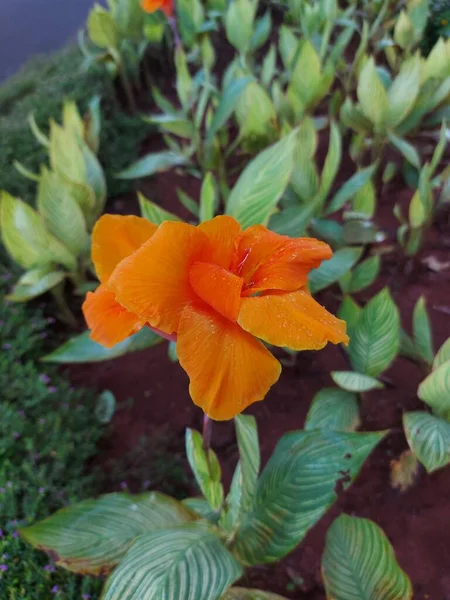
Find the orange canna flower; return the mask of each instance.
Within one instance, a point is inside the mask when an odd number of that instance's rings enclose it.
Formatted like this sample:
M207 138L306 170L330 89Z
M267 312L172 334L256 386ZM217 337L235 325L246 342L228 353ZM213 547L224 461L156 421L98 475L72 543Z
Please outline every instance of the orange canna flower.
M142 6L144 10L149 13L157 12L157 10L161 10L165 13L167 17L172 17L174 13L174 0L142 0Z
M177 341L177 352L180 363L190 378L190 393L193 400L210 417L217 420L231 419L252 403L263 399L280 374L281 365L260 340L272 345L299 350L319 350L329 342L347 344L346 323L335 317L313 299L306 288L308 272L333 255L327 244L311 238L294 239L271 232L265 226L253 226L243 231L235 218L219 216L196 227L182 222L165 222L158 227L143 218L104 215L94 227L92 256L101 284L95 293L88 293L83 309L93 340L109 348L147 325Z

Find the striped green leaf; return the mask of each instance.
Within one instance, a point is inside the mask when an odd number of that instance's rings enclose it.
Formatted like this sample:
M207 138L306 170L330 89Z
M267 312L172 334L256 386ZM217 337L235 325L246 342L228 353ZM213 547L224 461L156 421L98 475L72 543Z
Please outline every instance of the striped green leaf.
M322 206L331 189L337 174L342 158L342 137L339 128L335 122L331 120L330 127L330 137L328 151L325 161L320 180L320 187L317 196L314 200L318 206Z
M199 212L199 220L202 222L213 219L216 210L217 200L216 182L213 174L209 172L206 175L201 188Z
M389 105L387 115L387 122L390 127L394 128L403 121L413 108L419 92L421 73L421 58L417 55L405 61L402 65L399 73L390 87L388 93L388 99Z
M228 590L220 600L286 600L284 597L264 591L233 587Z
M315 269L310 272L309 281L311 293L316 293L334 283L346 274L354 265L358 260L361 255L361 248L348 248L338 249L331 259L323 262L319 268Z
M219 510L223 501L223 487L221 483L221 470L219 462L216 455L212 449L208 449L208 456L203 447L203 442L202 437L199 432L191 429L186 429L186 451L188 460L197 482L204 496L213 510Z
M423 411L405 413L403 417L403 423L406 437L411 450L425 467L428 472L431 473L445 466L450 463L450 423L442 418L435 416Z
M41 359L44 362L63 364L97 362L110 360L131 352L142 350L153 346L161 342L162 338L149 328L146 327L137 333L111 348L106 348L90 339L90 330L73 337L55 350Z
M322 560L322 573L328 600L411 600L413 591L410 580L398 564L395 555L394 550L384 532L373 522L367 519L353 517L342 515L333 522L327 533L325 550Z
M208 520L212 520L216 521L217 514L211 508L208 502L205 498L201 497L193 497L191 498L186 498L181 501L183 505L200 517Z
M179 217L172 213L162 208L153 202L146 198L138 191L138 198L141 214L145 218L153 223L158 226L165 221L180 221Z
M295 130L276 144L270 147L257 156L246 168L235 185L228 199L226 212L237 219L244 228L257 224L266 224L274 210L291 177L293 169L293 158L296 142L297 131Z
M357 90L357 94L360 105L365 116L377 127L381 127L386 118L388 110L388 99L387 94L376 68L373 57L371 57L367 62L360 74Z
M420 156L418 152L414 146L408 142L403 138L396 135L391 132L388 136L391 143L400 153L405 159L409 163L414 167L419 170L421 169L421 161Z
M345 291L348 293L356 293L370 286L376 279L378 275L380 267L380 260L379 256L372 256L362 262L352 271Z
M13 289L11 293L6 296L6 300L14 302L25 302L37 297L51 290L65 279L67 273L60 271L54 271L51 265L43 267L39 267L26 272L19 280Z
M235 418L236 432L240 459L234 473L229 493L226 500L227 510L224 518L221 523L225 529L232 529L245 511L249 509L254 498L260 466L260 452L258 435L256 421L253 416L245 415L240 415Z
M21 534L30 544L49 553L57 564L73 572L96 575L108 573L121 559L137 536L190 521L195 519L195 515L175 500L156 491L138 495L115 493L106 495L94 500L87 500L56 512L48 518L22 530Z
M90 241L87 230L86 223L83 213L78 203L70 193L64 182L57 174L50 171L44 167L42 170L38 188L37 207L49 232L67 246L75 257L89 250Z
M120 564L107 581L100 600L217 600L242 574L242 569L237 561L222 543L213 530L205 523L198 523L171 528L140 536L132 546Z
M419 398L425 402L437 412L446 412L450 410L450 360L448 360L432 371L432 372L420 385L418 391Z
M327 216L343 208L346 202L352 199L357 193L360 190L370 181L376 169L376 165L374 164L358 171L348 180L341 186L339 190L331 200L325 212Z
M338 311L337 316L347 322L347 332L351 340L354 330L360 317L362 312L362 308L354 301L352 297L347 295L343 299Z
M441 347L437 353L434 359L433 364L433 370L438 368L440 366L445 362L450 360L450 338L448 338Z
M426 306L425 298L421 295L415 306L413 314L413 332L415 345L421 358L428 364L432 364L434 356L431 325Z
M17 263L25 268L29 268L51 264L61 264L70 270L76 270L76 259L65 245L58 241L46 228L42 218L36 211L21 200L12 196L6 192L2 192L0 198L0 226L3 243L11 256Z
M360 373L375 377L379 375L389 367L397 355L399 347L400 327L400 321L398 309L390 296L389 290L385 288L373 298L369 302L364 308L353 334L349 347L349 353L353 368Z
M337 498L337 490L341 485L345 488L353 481L370 452L384 436L384 432L370 433L342 433L326 430L291 432L282 437L259 479L253 507L242 519L233 544L233 552L243 564L250 565L273 562L279 560L299 544L311 527L318 521ZM344 479L341 472L348 474Z
M242 77L238 79L234 79L229 83L224 90L220 100L219 105L215 113L207 133L206 141L207 145L211 145L215 136L221 128L225 125L237 106L240 97L248 84L252 81L252 77Z
M166 171L174 167L187 164L188 160L184 155L171 151L163 151L165 152L151 153L140 159L124 170L117 174L117 178L122 179L137 179L153 175L157 173Z
M332 380L345 391L360 393L383 388L383 384L374 378L363 374L351 371L335 371L331 373Z
M324 388L316 394L307 415L304 428L310 430L322 428L335 431L350 432L354 431L359 427L360 423L359 408L357 396L353 393L341 389L333 388Z

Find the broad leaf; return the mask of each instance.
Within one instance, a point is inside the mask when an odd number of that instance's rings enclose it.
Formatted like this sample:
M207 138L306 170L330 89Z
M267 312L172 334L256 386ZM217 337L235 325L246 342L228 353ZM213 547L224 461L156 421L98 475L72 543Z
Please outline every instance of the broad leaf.
M282 437L259 479L253 509L245 515L237 532L233 546L234 553L243 564L252 565L277 561L299 544L309 530L336 500L339 488L346 489L357 475L366 458L380 440L384 437L385 433L341 433L324 430L291 432Z
M58 348L41 359L41 361L62 364L98 362L113 359L128 353L145 349L153 346L161 342L162 338L149 328L144 328L140 331L122 342L109 349L91 340L89 330L70 339Z
M420 170L421 168L421 161L420 156L418 152L413 145L408 142L403 138L399 137L392 133L389 133L388 137L393 146L397 149L408 162L417 169Z
M208 145L210 145L218 131L225 125L235 110L242 93L248 84L252 81L252 77L244 77L237 79L233 79L229 85L225 89L220 99L219 105L215 113L207 134L206 140Z
M419 92L421 72L421 60L419 56L415 55L414 57L404 62L398 75L393 82L388 91L388 101L389 105L387 115L387 123L392 127L394 127L403 121L412 109L416 101Z
M330 135L328 152L325 161L320 180L319 192L314 200L319 206L322 206L332 187L340 165L342 156L342 138L338 126L333 120L330 125Z
M221 469L216 455L212 449L208 449L208 453L204 450L202 437L199 432L191 429L186 429L186 452L188 460L197 482L202 492L212 509L216 511L220 509L223 501L223 487L221 483Z
M314 207L312 203L307 203L309 204L301 205L291 206L276 213L270 218L269 227L274 232L292 237L301 237L305 232L313 216L314 211Z
M99 47L104 49L116 47L118 40L117 36L118 34L115 22L110 12L98 4L96 4L89 14L87 25L89 36L93 43Z
M433 370L438 368L440 366L445 362L450 360L450 338L448 338L441 347L437 353L434 359L433 364Z
M199 212L199 220L202 222L213 219L215 214L217 199L215 178L212 173L208 172L206 175L201 188Z
M254 31L254 20L256 8L256 4L249 0L235 0L228 5L228 9L225 16L225 22L226 34L229 42L238 50L240 54L244 54L249 50L250 44Z
M50 517L31 526L21 530L21 534L30 544L49 553L57 564L73 572L96 575L109 573L121 559L137 536L183 523L193 520L195 516L181 504L168 496L155 492L148 492L140 495L132 495L121 493L108 494L95 500L87 500L58 511Z
M228 199L226 212L237 219L243 228L258 224L267 224L267 223L287 185L292 174L293 166L293 157L296 141L297 132L296 130L276 144L270 147L257 156L246 168L235 185Z
M179 137L187 138L189 139L193 137L194 131L193 124L182 114L171 114L167 114L144 116L143 120L149 124L158 125L160 129L166 132L171 133Z
M405 413L403 417L403 422L406 438L411 449L429 473L433 472L444 467L450 463L450 423L442 418L435 416L423 411Z
M413 314L413 329L415 345L422 359L428 364L432 364L434 356L431 325L425 302L425 298L421 295L415 306Z
M331 259L323 262L320 267L311 271L309 278L310 289L313 294L329 286L337 281L351 269L358 260L361 254L361 249L357 248L344 248L336 251Z
M420 385L418 391L419 398L425 402L436 411L441 412L446 412L450 410L450 360L448 360L432 371L432 372Z
M139 191L138 193L138 197L141 214L142 216L156 225L160 225L165 221L180 221L179 217L168 211L167 211L153 202L144 197Z
M352 517L344 514L336 519L327 532L325 549L322 561L322 572L328 600L411 600L413 591L410 580L397 563L394 550L384 532L373 522L367 519Z
M76 271L76 260L72 253L45 228L42 218L36 211L21 200L3 191L0 197L0 219L1 233L4 245L14 260L20 265L26 268L30 268L38 266L46 266L50 263L63 265L70 270Z
M248 509L253 500L260 468L260 451L256 419L252 416L244 415L240 415L235 418L235 425L241 465L243 482L242 497L242 511Z
M326 215L331 214L343 208L346 202L352 199L358 191L362 188L369 182L375 171L377 165L372 165L363 169L362 169L355 174L347 181L343 185L331 200L330 203L325 212Z
M185 156L171 151L163 151L165 152L152 153L145 156L126 169L117 174L117 178L122 179L137 179L153 175L157 173L166 171L174 167L187 164L188 160Z
M376 198L375 189L373 184L370 179L367 183L358 190L353 199L353 211L359 214L364 215L367 219L371 219L374 215L376 204Z
M378 275L380 267L380 258L376 255L367 259L361 263L351 272L351 276L346 289L346 293L356 293L370 286L376 279Z
M371 56L361 72L358 83L357 92L358 99L364 114L374 125L380 127L386 119L388 108L388 100L386 91L377 72L373 58Z
M338 318L345 320L347 324L347 332L351 340L354 330L362 312L362 308L349 296L344 296L343 300L339 308L338 313Z
M25 273L19 280L11 292L6 297L7 301L18 302L25 302L37 297L49 291L62 282L65 278L67 274L62 271L53 271L51 266L47 266L34 269Z
M331 373L332 380L345 391L360 393L383 388L383 384L374 378L363 374L351 371L335 371Z
M398 310L390 295L389 290L386 288L369 301L364 308L362 314L354 331L349 348L349 353L353 368L357 371L375 378L385 371L391 364L397 355L399 347L400 322Z
M228 587L242 575L242 569L239 564L210 527L205 523L194 523L140 536L130 549L119 566L106 582L101 600L217 600Z
M322 388L315 396L308 412L304 426L305 430L310 430L322 428L336 431L351 432L356 430L360 424L359 408L357 396L353 393L343 390L335 388Z

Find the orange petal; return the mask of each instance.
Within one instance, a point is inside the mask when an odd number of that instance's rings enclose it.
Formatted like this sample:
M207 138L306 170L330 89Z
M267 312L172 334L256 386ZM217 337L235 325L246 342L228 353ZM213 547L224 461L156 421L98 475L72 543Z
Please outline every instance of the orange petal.
M160 9L164 3L164 0L142 0L141 4L144 11L149 12L147 13L152 13Z
M83 312L88 326L91 331L91 339L96 342L108 348L112 347L138 331L145 325L145 320L140 319L139 317L123 308L115 299L115 295L103 285L100 285L94 293L90 292L87 295L82 307Z
M241 293L244 282L244 280L219 266L207 263L199 262L195 262L192 266L189 272L189 280L193 289L198 296L223 316L231 320L236 321L238 316L241 302Z
M106 214L99 219L94 228L92 236L92 258L98 276L101 282L106 282L119 262L134 252L156 232L157 226L146 219L135 216L123 216Z
M213 263L229 270L242 230L238 222L233 217L221 215L223 216L218 216L211 220L202 223L197 227L204 232L210 240L210 244L208 250L208 254L205 258L205 262Z
M181 365L190 377L190 394L195 404L201 407L207 415L216 420L227 420L233 418L251 404L264 398L270 388L278 379L281 372L281 365L261 343L243 330L236 324L211 311L194 305L185 307L181 320L177 344L177 354Z
M249 295L259 291L274 289L275 290L294 291L306 285L308 274L310 270L318 267L322 261L331 258L332 252L327 244L312 238L292 238L271 232L266 227L258 225L248 228L244 233L239 244L236 260L238 264L234 266L234 271L245 279L244 295Z
M294 350L318 350L324 347L328 342L348 344L349 339L346 333L346 321L339 320L314 300L310 294L305 291L301 290L296 292L277 294L270 294L242 299L242 304L238 319L238 323L247 331L268 343L282 347L287 347Z
M189 283L189 270L192 264L201 258L204 253L208 241L204 233L193 226L179 222L164 222L150 240L132 255L119 264L108 283L108 287L115 292L118 302L131 311L143 317L150 325L170 334L177 331L182 311L186 304L195 300L196 296Z

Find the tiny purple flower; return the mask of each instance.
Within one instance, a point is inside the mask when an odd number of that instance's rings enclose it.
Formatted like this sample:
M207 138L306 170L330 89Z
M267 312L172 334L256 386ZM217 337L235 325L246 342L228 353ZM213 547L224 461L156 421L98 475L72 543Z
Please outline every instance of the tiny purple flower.
M43 331L45 332L41 332L40 336L42 340L43 339L47 338L48 335L47 332Z
M4 487L0 487L0 494L2 494L6 492L6 489Z
M18 531L14 531L12 535L13 538L18 538L19 534Z
M21 418L25 417L25 412L23 410L19 410L18 412L17 410L17 414L21 417L23 417Z
M0 326L1 328L4 324L4 321L2 320L0 320Z
M8 553L4 553L3 555L3 559L7 560L9 558L9 554Z
M12 347L13 346L9 343L4 343L2 347L5 350L10 350Z
M48 384L51 382L51 378L46 374L45 373L41 373L39 376L40 381L45 384L47 385Z
M16 432L13 432L13 437L14 439L18 439L20 437L20 433Z
M146 491L150 486L151 484L151 481L150 480L146 480L143 482L143 486Z
M90 600L91 596L90 594L83 594L82 596L82 600Z
M54 585L52 589L51 588L51 593L53 594L57 594L59 591L59 587L58 585Z
M39 420L39 424L43 425L44 423L45 425L46 419L44 418L40 418Z
M52 324L54 324L56 322L55 318L51 317L50 316L47 320L47 323Z
M10 273L5 273L3 276L3 280L6 281L8 281L10 278L11 280L12 274Z
M120 488L124 490L128 488L127 482L126 481L122 481L120 484Z
M63 408L67 409L68 407L69 409L69 405L66 401L64 404L63 402Z
M52 565L49 564L44 567L44 569L45 571L50 572L55 572L55 567Z
M8 566L5 564L0 564L0 571L4 571L3 572L8 570Z
M38 494L43 494L45 493L45 489L44 487L40 487L38 491L40 493Z
M9 481L6 483L6 487L9 488L11 488L13 484L11 483L13 482ZM17 523L17 521L14 522Z
M55 393L57 390L58 389L54 386L50 386L49 388L48 386L48 392L51 393Z
M3 531L4 530L0 529L0 538L3 537Z

